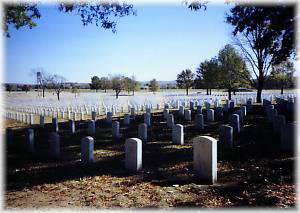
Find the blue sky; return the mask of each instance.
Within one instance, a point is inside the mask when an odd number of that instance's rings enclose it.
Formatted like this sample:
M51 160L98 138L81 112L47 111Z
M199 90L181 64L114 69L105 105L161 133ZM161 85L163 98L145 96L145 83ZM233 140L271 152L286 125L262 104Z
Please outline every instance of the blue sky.
M221 4L209 4L206 11L192 11L180 3L171 5L136 5L137 15L120 18L117 24L117 33L102 29L93 25L83 26L79 16L72 14L66 14L58 11L57 5L43 5L40 9L42 16L37 22L38 26L32 29L11 30L11 38L5 38L5 81L13 83L34 83L33 77L29 74L31 69L38 67L43 67L45 71L62 75L69 81L76 82L90 82L91 77L95 75L100 76L119 74L130 76L134 74L139 81L145 81L155 78L159 80L175 80L178 73L184 69L191 68L195 73L195 68L204 60L216 56L221 48L231 41L231 27L225 23L225 13L229 11L231 5Z

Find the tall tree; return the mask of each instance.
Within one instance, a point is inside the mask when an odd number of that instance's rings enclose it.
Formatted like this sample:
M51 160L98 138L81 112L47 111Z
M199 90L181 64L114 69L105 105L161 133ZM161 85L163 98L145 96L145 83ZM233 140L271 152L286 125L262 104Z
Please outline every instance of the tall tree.
M79 90L78 85L77 87L76 83L73 83L71 86L71 92L72 94L73 92L76 99Z
M228 91L228 99L231 100L231 92L239 87L244 86L248 83L250 82L250 73L247 68L245 62L241 56L237 53L233 46L229 45L227 45L219 52L218 59L218 64L219 77L219 81L218 81L221 88L226 88Z
M201 82L201 88L202 86L207 89L207 95L211 94L211 90L212 88L216 88L217 86L219 75L219 71L218 60L215 58L210 59L212 60L206 60L200 64L196 71L196 77L195 82Z
M120 76L115 76L111 78L112 89L114 90L116 95L116 99L118 99L120 93L124 88L124 77L119 75Z
M123 82L124 80L124 90L129 94L131 90L132 86L131 83L132 85L132 79L128 77L124 77Z
M294 65L292 61L288 60L276 65L272 66L272 70L270 76L272 79L280 85L281 93L282 95L285 86L288 86L288 84L292 84L293 78L293 74L295 71Z
M230 10L231 14L227 15L226 20L229 23L234 26L233 34L235 37L235 44L239 47L252 70L252 71L256 77L257 102L261 103L261 95L266 77L270 71L271 65L279 64L290 56L293 56L295 52L294 30L295 26L295 5L256 6L245 5L237 5Z
M106 92L108 91L106 90L111 88L111 83L109 78L107 77L101 77L99 81L100 87L101 89L105 91L106 94Z
M91 79L91 86L90 84L91 89L92 89L96 90L96 91L101 88L100 81L99 77L97 76L93 76Z
M131 76L131 80L130 89L133 93L134 96L135 92L135 91L139 91L140 89L141 84L136 80L135 76Z
M97 2L70 3L59 3L58 9L63 12L70 13L74 12L81 17L81 20L84 26L90 24L95 23L95 25L100 27L104 29L111 29L115 34L116 30L117 18L118 18L130 15L136 15L136 11L133 9L133 5L125 3L120 3L117 1L110 2L108 1ZM5 20L4 29L6 36L10 36L9 30L9 26L13 25L17 29L28 26L30 28L37 26L36 19L41 17L37 4L23 3L14 3L10 4L6 3L4 4Z
M183 70L181 73L177 75L177 79L176 81L179 88L185 88L186 90L186 95L188 95L188 91L190 87L191 88L194 82L194 73L189 69L185 69L187 70Z
M149 82L149 90L154 93L157 91L158 91L159 87L159 85L156 79L155 78L153 79Z

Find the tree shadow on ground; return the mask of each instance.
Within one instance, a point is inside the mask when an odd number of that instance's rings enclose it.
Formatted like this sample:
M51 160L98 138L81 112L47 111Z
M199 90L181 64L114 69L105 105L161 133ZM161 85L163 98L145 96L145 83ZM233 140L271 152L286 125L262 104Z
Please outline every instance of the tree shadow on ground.
M14 144L8 147L6 151L6 191L18 190L47 183L55 183L67 180L74 180L91 176L108 175L114 177L128 177L128 181L122 185L131 186L143 182L148 182L159 187L171 187L175 185L185 186L190 184L205 185L208 184L194 177L192 165L193 157L191 140L195 137L201 135L209 135L218 139L219 125L228 122L228 116L235 110L232 109L214 122L206 123L206 129L198 131L194 126L194 122L185 121L179 116L177 111L173 111L176 122L184 124L185 140L185 145L174 145L171 141L171 130L167 128L162 113L155 113L152 117L152 125L150 129L148 142L143 142L143 169L134 175L126 172L124 165L124 143L126 138L137 137L138 124L143 123L143 116L138 114L128 127L121 124L121 138L117 140L112 140L111 125L106 123L104 119L96 121L97 131L95 135L95 163L87 166L80 163L80 140L87 135L87 122L76 121L76 127L78 131L74 134L70 134L67 122L60 124L62 158L58 161L51 160L48 155L49 143L47 139L52 125L47 125L43 128L34 126L37 144L37 152L33 154L24 153L25 137L25 129L14 130ZM227 149L218 143L218 163L222 166L218 173L218 186L208 186L215 196L230 199L237 206L253 205L251 199L243 194L245 190L257 197L256 205L273 205L277 202L276 198L267 198L261 190L259 194L255 194L259 187L266 183L265 179L272 183L294 183L294 167L293 160L283 160L294 156L290 152L280 152L279 137L273 134L271 125L266 121L264 109L258 106L249 111L241 132L239 136L235 137L236 144L233 149ZM196 200L187 202L179 201L174 204L178 207L184 207L201 206L201 202ZM204 188L200 188L193 192L200 195ZM223 166L230 166L231 170L223 169ZM117 120L123 123L121 118L113 118ZM195 114L193 110L193 121ZM243 197L240 201L238 197ZM228 184L232 182L237 184Z

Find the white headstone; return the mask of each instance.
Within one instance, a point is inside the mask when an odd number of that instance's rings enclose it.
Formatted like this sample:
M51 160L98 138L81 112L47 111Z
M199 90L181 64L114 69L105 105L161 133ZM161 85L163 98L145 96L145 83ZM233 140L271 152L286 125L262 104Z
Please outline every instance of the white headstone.
M59 128L58 127L58 119L56 118L52 118L52 127L54 132L58 132Z
M90 116L92 116L92 120L96 120L96 115L97 115L96 111L92 111L92 115Z
M106 117L106 122L109 124L113 123L112 122L112 116L113 116L112 112L107 112Z
M130 123L130 115L128 114L124 114L124 125L129 125Z
M194 110L194 102L192 101L190 101L190 110Z
M214 110L212 109L208 109L207 112L207 120L210 121L214 121Z
M33 152L34 150L34 130L32 129L27 129L26 132L26 148L28 152Z
M73 135L75 132L75 122L73 120L69 120L70 133L71 132Z
M80 120L85 120L84 112L81 112L80 115Z
M147 124L148 127L152 126L151 125L151 114L149 113L145 113L144 116L144 123Z
M221 125L220 128L219 138L219 142L225 146L225 147L232 148L233 146L233 128L231 126L227 125Z
M196 114L195 118L196 126L197 129L200 130L204 129L204 121L203 114Z
M141 124L139 124L138 127L138 138L142 140L143 141L147 141L147 124L143 123Z
M170 113L167 119L167 126L168 128L172 128L174 124L174 116L171 114Z
M186 109L184 112L184 114L185 120L190 121L191 121L191 110Z
M81 139L81 159L82 163L86 164L93 163L94 161L94 139L92 137L88 136Z
M198 105L200 106L197 106L197 114L202 114L202 106Z
M88 128L87 133L90 135L94 135L96 131L95 125L95 121L93 120L89 120L88 123Z
M199 136L193 139L193 164L195 172L195 175L202 180L207 181L212 184L214 184L217 180L217 140L211 137L205 136Z
M240 131L240 126L239 115L237 114L232 114L230 117L230 126L234 127L233 128L233 132L234 134L238 134Z
M180 116L184 116L184 106L180 106L179 109L179 114Z
M141 169L142 167L142 142L140 139L136 138L130 138L125 141L125 166L126 170L130 171L135 172Z
M183 125L179 124L177 124L173 126L172 133L172 142L176 144L179 144L183 145L184 143L184 136Z
M169 109L165 108L163 111L163 115L165 120L166 120L169 114Z
M77 113L75 112L73 112L73 117L75 122L77 119Z
M246 114L247 110L247 107L245 106L241 106L240 110L242 111L243 117L245 117L247 113Z
M113 123L112 121L112 137L115 138L119 138L120 136L119 126L119 122L118 121L114 121Z

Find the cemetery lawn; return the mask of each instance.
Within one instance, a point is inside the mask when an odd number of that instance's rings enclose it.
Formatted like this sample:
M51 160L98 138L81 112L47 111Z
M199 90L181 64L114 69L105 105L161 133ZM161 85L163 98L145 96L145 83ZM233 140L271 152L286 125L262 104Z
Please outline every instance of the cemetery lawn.
M37 152L33 154L26 154L22 146L25 142L24 133L24 126L10 120L6 120L5 126L14 127L14 144L5 148L5 187L4 196L5 208L52 208L56 207L81 208L87 207L98 208L156 208L179 207L279 207L295 207L296 200L295 173L295 158L293 153L284 152L280 151L280 137L273 133L271 124L267 122L266 116L262 106L254 105L252 110L247 112L247 116L242 126L240 135L235 137L236 144L232 150L227 149L218 143L218 179L216 184L208 185L195 178L193 172L193 153L191 140L196 136L201 135L211 136L218 139L219 125L227 122L228 113L214 122L207 123L204 130L200 131L195 129L193 122L188 122L179 117L177 111L173 111L175 123L184 124L185 145L174 145L171 141L171 130L167 128L162 116L162 112L153 114L151 119L152 125L148 132L149 141L143 144L143 169L135 174L127 173L124 167L125 150L124 143L125 139L131 137L137 137L137 125L143 122L143 116L139 116L127 127L122 124L123 118L113 118L120 121L121 138L117 141L111 139L111 127L102 120L96 121L97 131L95 136L94 153L95 163L84 167L80 162L80 141L82 137L86 136L87 122L76 121L76 132L73 136L68 132L68 123L60 123L61 149L61 157L59 161L51 160L48 156L48 135L51 131L51 125L47 124L44 128L34 126L37 145ZM285 114L288 123L293 120L293 116L277 109L279 114ZM192 115L194 121L195 110ZM206 121L206 112L203 117Z

